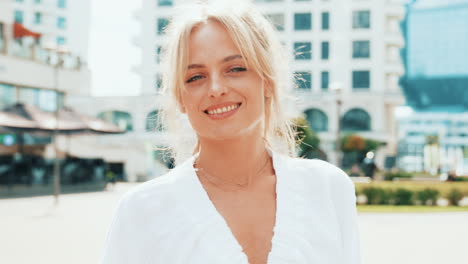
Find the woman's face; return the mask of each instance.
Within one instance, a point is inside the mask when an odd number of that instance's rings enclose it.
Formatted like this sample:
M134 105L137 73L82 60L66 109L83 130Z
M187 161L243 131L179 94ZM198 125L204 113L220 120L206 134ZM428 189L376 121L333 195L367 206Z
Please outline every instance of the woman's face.
M181 101L182 111L186 113L199 138L205 138L221 140L242 136L252 130L262 131L265 109L265 96L269 96L264 82L258 74L252 70L247 68L245 61L242 57L239 50L223 26L218 22L210 20L206 23L199 25L192 31L189 42L189 58L184 80L186 89L181 93Z

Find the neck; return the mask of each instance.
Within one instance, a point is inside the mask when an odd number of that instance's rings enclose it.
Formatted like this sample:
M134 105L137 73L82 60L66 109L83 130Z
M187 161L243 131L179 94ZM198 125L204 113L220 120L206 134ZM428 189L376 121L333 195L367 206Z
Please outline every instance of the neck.
M260 133L253 133L249 135L244 135L235 138L222 140L215 140L203 138L199 138L200 142L200 153L197 159L197 168L206 171L212 177L216 177L221 182L237 184L244 186L252 183L260 177L274 173L272 163L264 141Z

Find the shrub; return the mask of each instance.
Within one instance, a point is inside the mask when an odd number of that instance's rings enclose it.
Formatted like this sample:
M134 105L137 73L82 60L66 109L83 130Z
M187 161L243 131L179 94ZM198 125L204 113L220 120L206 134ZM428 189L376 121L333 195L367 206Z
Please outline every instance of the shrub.
M367 204L378 205L386 204L390 204L390 203L392 196L392 191L388 189L386 189L375 187L368 187L363 189L362 190L362 194L366 195L367 200Z
M395 191L394 195L395 201L395 205L412 205L414 204L413 197L413 192L407 189L402 188L399 188Z
M430 205L436 205L437 200L440 194L441 193L437 190L428 188L424 188L426 189L417 192L416 195L417 198L420 202L421 200L422 205L428 205L428 202L430 202Z
M392 181L397 178L408 179L412 178L413 176L412 174L407 172L402 171L398 171L396 172L389 172L384 174L384 180L388 181Z
M450 190L447 196L448 199L451 205L458 206L458 205L460 201L463 197L463 195L461 191L455 188L454 188Z

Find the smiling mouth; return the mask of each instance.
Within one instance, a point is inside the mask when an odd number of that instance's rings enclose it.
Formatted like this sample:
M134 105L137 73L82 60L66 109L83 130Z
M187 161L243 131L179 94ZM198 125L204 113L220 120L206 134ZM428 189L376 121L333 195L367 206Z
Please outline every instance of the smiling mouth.
M236 103L238 104L233 104L229 106L217 108L212 110L208 110L202 111L208 115L217 115L226 113L234 110L240 107L242 103Z

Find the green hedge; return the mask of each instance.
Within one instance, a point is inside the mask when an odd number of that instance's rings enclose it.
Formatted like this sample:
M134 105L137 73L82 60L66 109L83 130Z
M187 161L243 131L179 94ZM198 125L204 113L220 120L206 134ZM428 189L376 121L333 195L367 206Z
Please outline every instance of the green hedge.
M468 182L372 182L370 183L355 183L357 195L365 195L367 199L367 204L378 205L412 205L416 204L429 205L435 205L438 198L445 198L453 205L458 205L459 201L465 196L468 196Z

